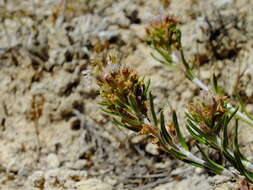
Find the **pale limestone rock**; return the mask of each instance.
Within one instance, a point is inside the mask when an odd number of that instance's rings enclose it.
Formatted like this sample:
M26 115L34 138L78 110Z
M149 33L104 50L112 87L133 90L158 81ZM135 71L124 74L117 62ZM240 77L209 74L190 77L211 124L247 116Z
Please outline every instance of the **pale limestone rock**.
M60 163L58 158L56 154L52 153L48 155L47 158L48 167L51 168L55 168L59 167L59 165Z
M80 182L77 184L78 190L112 190L112 186L101 181L97 179L91 178L93 179L89 179L85 181Z
M148 143L145 148L145 150L149 153L153 155L158 155L159 153L157 145L151 144L153 143Z

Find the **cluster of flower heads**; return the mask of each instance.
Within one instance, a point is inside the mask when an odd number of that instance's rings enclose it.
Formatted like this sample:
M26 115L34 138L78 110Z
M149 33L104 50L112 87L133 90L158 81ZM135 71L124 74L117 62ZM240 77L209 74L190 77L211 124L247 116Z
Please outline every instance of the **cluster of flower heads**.
M171 16L167 16L165 17L161 17L151 22L150 26L146 28L147 37L146 39L147 43L151 45L155 48L161 48L165 50L169 51L180 48L181 44L180 43L180 39L181 35L180 30L178 30L176 26L180 23L176 19Z
M109 54L106 59L106 63L103 63L104 66L96 76L98 85L100 89L100 94L102 98L102 102L100 104L106 108L102 110L115 116L114 121L118 124L124 125L126 127L138 132L142 130L143 126L142 120L147 117L147 88L145 84L143 79L141 79L135 71L127 66L119 63L117 63L116 55L112 54ZM117 119L120 118L120 120Z
M147 29L147 36L146 41L161 57L157 57L151 54L157 61L168 66L174 64L173 53L178 53L180 57L186 77L196 84L205 91L201 96L188 105L188 112L186 112L187 120L185 127L194 139L197 147L201 151L202 159L192 153L188 144L185 138L180 131L180 127L175 110L172 113L172 121L166 124L163 112L157 113L154 104L154 100L152 94L149 90L149 82L145 83L143 78L140 78L134 70L117 62L115 54L109 54L105 60L97 64L96 79L100 89L102 111L112 116L112 120L118 125L136 132L141 135L146 134L154 137L155 142L161 149L170 153L176 158L194 166L205 168L213 173L225 175L232 177L245 176L249 181L253 182L253 164L240 153L238 142L238 120L236 120L232 139L228 134L228 127L232 119L239 115L243 118L241 113L237 113L238 109L233 108L227 101L226 97L218 94L219 90L215 76L214 79L214 93L199 80L194 74L191 66L185 58L183 49L181 46L181 32L176 26L180 23L172 17L169 16L153 21ZM211 149L222 155L238 172L232 171L213 161L205 151Z
M155 52L160 56L155 55L151 52L151 56L156 60L162 64L168 66L173 66L180 65L177 63L182 63L184 67L183 70L186 70L185 71L187 78L192 79L193 77L189 63L185 60L184 53L182 49L181 40L181 32L178 26L181 23L171 16L165 16L167 17L156 19L158 20L154 20L146 30L147 35L146 38L146 43L155 50Z
M128 95L128 94L133 93L133 90L135 85L138 81L138 77L136 73L131 69L124 65L117 63L115 55L109 54L107 58L107 63L104 68L102 68L100 72L97 76L97 83L100 87L101 91L100 89L101 96L105 99L110 103L114 103L118 98L125 102Z
M134 88L138 80L137 74L127 67L124 66L120 67L120 66L116 69L114 69L110 72L103 75L99 75L97 78L97 83L101 88L101 96L106 99L109 103L114 103L118 98L124 102L126 102L128 94L133 94L134 92Z
M233 171L227 169L214 161L205 153L205 149L212 149L220 154L244 176L250 181L253 182L253 174L251 171L253 164L240 153L238 142L238 121L235 128L233 139L229 139L228 130L228 126L232 118L236 115L237 109L231 113L227 107L227 98L224 96L207 92L203 92L200 97L188 105L186 128L191 135L196 140L196 145L200 151L202 158L197 157L190 151L190 147L181 132L181 127L178 121L175 110L172 114L172 122L166 123L163 111L157 113L155 108L152 94L148 89L150 83L145 83L134 70L124 65L118 63L115 55L109 54L103 63L98 64L100 69L96 76L99 87L102 100L100 103L102 111L112 116L113 123L136 132L141 135L149 135L153 137L153 143L157 144L159 148L167 152L171 153L174 157L192 165L204 168L214 173L225 175L232 177L238 177L239 175ZM158 113L161 117L157 117ZM204 144L205 148L202 147Z

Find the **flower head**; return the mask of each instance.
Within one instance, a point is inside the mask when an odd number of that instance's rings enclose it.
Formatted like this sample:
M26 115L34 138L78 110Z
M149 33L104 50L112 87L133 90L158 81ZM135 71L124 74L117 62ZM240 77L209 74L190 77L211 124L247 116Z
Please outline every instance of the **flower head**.
M188 111L196 120L199 124L202 129L203 130L208 133L212 133L212 129L219 120L226 112L226 106L227 97L215 94L211 94L206 92L202 92L200 96L201 97L196 98L193 102L188 105Z
M126 99L129 94L135 94L135 87L138 82L138 75L133 70L128 67L124 65L118 64L109 64L105 67L103 72L97 76L97 83L100 87L100 92L103 98L107 99L110 103L113 103L118 97L121 101L125 102L127 101Z
M104 66L101 70L96 76L98 85L100 89L100 94L103 100L101 104L106 107L105 112L112 114L120 118L121 120L117 122L130 128L135 131L140 131L143 127L142 122L145 117L147 117L147 88L143 80L138 75L134 70L125 65L118 63L115 54L109 54L105 60Z
M155 48L161 48L165 50L171 51L173 49L178 49L180 46L180 32L176 27L179 22L171 16L167 16L164 18L160 17L157 19L151 22L150 26L146 29L147 35L147 40L146 38L147 43L152 45Z

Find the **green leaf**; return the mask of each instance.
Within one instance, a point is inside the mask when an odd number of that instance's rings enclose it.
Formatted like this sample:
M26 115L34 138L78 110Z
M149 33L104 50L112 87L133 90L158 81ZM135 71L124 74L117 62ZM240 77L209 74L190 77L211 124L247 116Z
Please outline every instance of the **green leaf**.
M173 110L172 116L173 120L174 126L175 127L178 138L181 145L184 149L189 150L189 148L186 143L184 137L183 137L181 132L179 126L176 114L177 113Z
M150 80L151 82L150 78L147 82L148 83L144 85L145 87L143 94L146 98L147 95L147 91L148 92L150 85Z
M170 66L173 62L171 55L167 52L164 51L160 49L155 47L155 49L165 60Z
M149 93L150 107L151 113L153 121L156 127L158 124L158 122L154 108L153 97L151 93L152 92Z
M115 118L112 118L113 121L116 125L121 126L130 130L134 131L135 132L139 132L140 130L134 127L132 127L128 125L126 125L126 124L121 122Z
M117 106L121 108L128 109L126 110L130 111L128 106L126 105L128 104L124 104L118 97L117 99L114 100L116 101L114 101Z
M107 110L109 109L100 108L102 111L108 114L113 115L119 116L122 115L118 112Z
M183 160L183 162L190 164L196 167L203 168L204 168L211 172L215 174L218 174L219 176L220 172L214 169L208 165L206 165L200 164L190 160Z
M206 140L199 135L194 132L191 128L191 127L188 126L190 125L186 125L186 127L188 131L194 139L198 141L199 143L207 145L209 144Z
M164 119L164 115L162 111L160 114L160 120L161 134L169 145L170 144L172 143L172 139L166 129Z
M185 68L185 74L188 79L191 80L194 78L195 78L191 68L185 58L183 50L181 48L180 53L182 62Z
M252 183L253 183L253 173L248 171L244 166L242 162L243 158L244 158L239 149L238 140L238 124L237 122L235 129L235 134L233 144L235 160L236 160L236 167L241 173L242 174Z
M223 140L222 145L224 150L227 150L228 144L228 130L227 132L228 125L224 125L226 126L222 126L224 127L223 132Z
M237 152L234 152L235 157L237 165L237 168L241 173L242 174L252 183L253 183L253 173L250 172L245 169L245 167L244 167L242 162L241 159L239 152L235 151Z
M207 134L197 127L192 121L188 120L187 119L187 123L189 124L189 128L190 127L196 131L198 134L199 132L199 136L204 137L207 141L208 139L209 144L212 143L213 145L213 146L217 147L216 142L216 141L215 137L211 136L212 135Z
M208 157L208 156L202 149L198 144L196 144L198 149L199 149L204 159L209 165L210 168L214 170L218 173L220 174L224 169L223 167L212 160Z
M173 148L171 148L170 151L176 158L180 160L184 160L187 156L179 151Z
M237 168L237 164L235 159L228 150L228 125L224 125L226 126L222 126L224 127L223 132L222 148L222 152L223 154L230 163Z
M160 131L160 135L159 140L161 144L161 145L166 151L170 153L176 158L180 160L182 160L186 158L187 156L174 148L172 144L171 147L168 148L166 140L165 141L163 134L162 136Z
M213 78L212 79L214 91L217 93L219 92L218 84L217 83L217 79L215 75L216 74L213 74Z
M114 106L114 105L107 102L99 102L98 104L102 106L106 106L111 107L109 106Z
M238 121L236 118L236 125L234 131L233 147L234 151L237 151L242 159L245 160L247 160L242 154L240 151L238 143Z
M123 118L121 119L124 119L128 124L136 126L141 125L140 121L139 121L136 119L131 119L128 117L122 114L122 115L119 116Z
M215 125L212 130L212 133L215 134L219 134L222 128L222 126L227 118L227 115L225 114L223 115L222 116Z
M193 122L197 122L196 118L189 114L190 113L185 112L186 117L191 121Z
M240 107L237 107L234 112L232 112L228 119L226 123L227 126L233 117L234 117L237 112L239 108Z
M188 160L183 160L183 162L184 162L191 165L196 167L203 168L203 169L206 168L204 165L198 163Z
M137 103L133 95L130 94L128 97L130 104L132 108L135 112L136 114L140 114L140 111Z
M168 67L172 66L172 63L169 63L158 58L152 53L150 55L157 61L163 65L168 66Z

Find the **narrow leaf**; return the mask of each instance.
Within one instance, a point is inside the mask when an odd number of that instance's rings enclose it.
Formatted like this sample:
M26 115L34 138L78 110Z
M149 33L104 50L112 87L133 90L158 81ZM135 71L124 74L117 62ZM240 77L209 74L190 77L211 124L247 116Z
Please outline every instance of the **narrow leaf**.
M132 127L121 122L115 118L112 118L113 121L116 125L121 126L130 130L134 131L135 132L139 132L140 130L134 127Z
M188 131L194 139L198 141L199 143L207 145L209 144L206 140L199 135L194 132L189 125L186 125L186 127Z
M228 119L226 123L227 126L228 124L235 115L237 112L239 108L240 107L237 107L234 112L232 112Z
M151 113L153 121L156 127L158 124L158 122L154 108L153 97L151 93L152 92L149 93L150 107Z
M160 123L161 131L161 135L164 136L165 139L167 143L171 144L172 140L172 139L166 129L164 119L164 115L162 111L160 114Z
M124 119L128 124L137 126L142 124L140 123L141 122L135 119L131 119L128 117L122 114L122 115L119 116L123 118L121 119Z
M133 95L129 95L128 98L131 106L133 110L138 117L141 117L142 115L142 113L141 113L137 103Z
M244 166L243 165L242 160L241 162L242 157L241 159L239 152L235 151L237 152L234 152L235 157L237 165L237 169L252 183L253 183L253 173L250 172L246 170Z
M144 85L145 87L144 93L143 93L145 97L147 96L147 92L148 92L150 85L150 80L151 82L150 78L147 82L148 83Z
M166 62L170 65L173 63L172 58L173 57L169 56L171 55L166 52L158 48L155 48L156 51L164 58Z
M212 130L212 133L215 134L219 134L222 128L222 126L224 122L226 119L227 115L225 113L215 125Z
M111 111L107 109L101 108L102 111L108 114L119 116L122 115L118 112Z
M109 106L107 107L112 106L114 105L106 102L99 102L98 104L102 106Z
M159 138L161 145L166 151L170 153L176 158L180 160L182 160L186 158L187 156L179 151L172 147L168 147L167 144L166 139L165 141L164 136L160 135L162 136Z
M168 67L172 66L171 63L169 63L158 58L153 54L151 53L150 55L157 61L163 65L168 66Z
M215 144L216 140L215 137L209 135L204 132L195 125L192 121L188 120L187 121L190 127L194 129L198 134L199 132L199 136L203 137L207 140L209 140L209 143L214 143L215 146L216 142Z
M170 151L176 158L180 160L184 160L187 156L182 153L179 151L175 149L171 148Z
M191 165L196 167L203 168L203 169L206 168L204 165L198 163L188 160L183 160L183 162L184 162Z
M238 152L239 156L240 154L241 159L249 162L252 162L250 161L241 153L238 142L238 120L236 120L236 125L234 131L233 147L234 151L235 153L235 151Z
M199 149L204 159L210 166L211 167L215 170L217 170L218 174L219 173L225 169L220 165L215 162L208 157L208 156L202 149L198 144L196 144L198 149Z
M237 168L237 164L235 159L228 150L228 125L225 125L223 130L223 135L222 148L222 152L223 154L230 163Z
M176 130L177 135L179 139L179 141L181 145L184 149L189 150L189 148L186 143L184 137L183 137L181 132L179 126L176 114L176 113L173 109L173 113L172 114L174 126Z
M217 93L219 92L217 81L217 79L215 75L216 74L213 74L213 78L212 79L214 91Z

